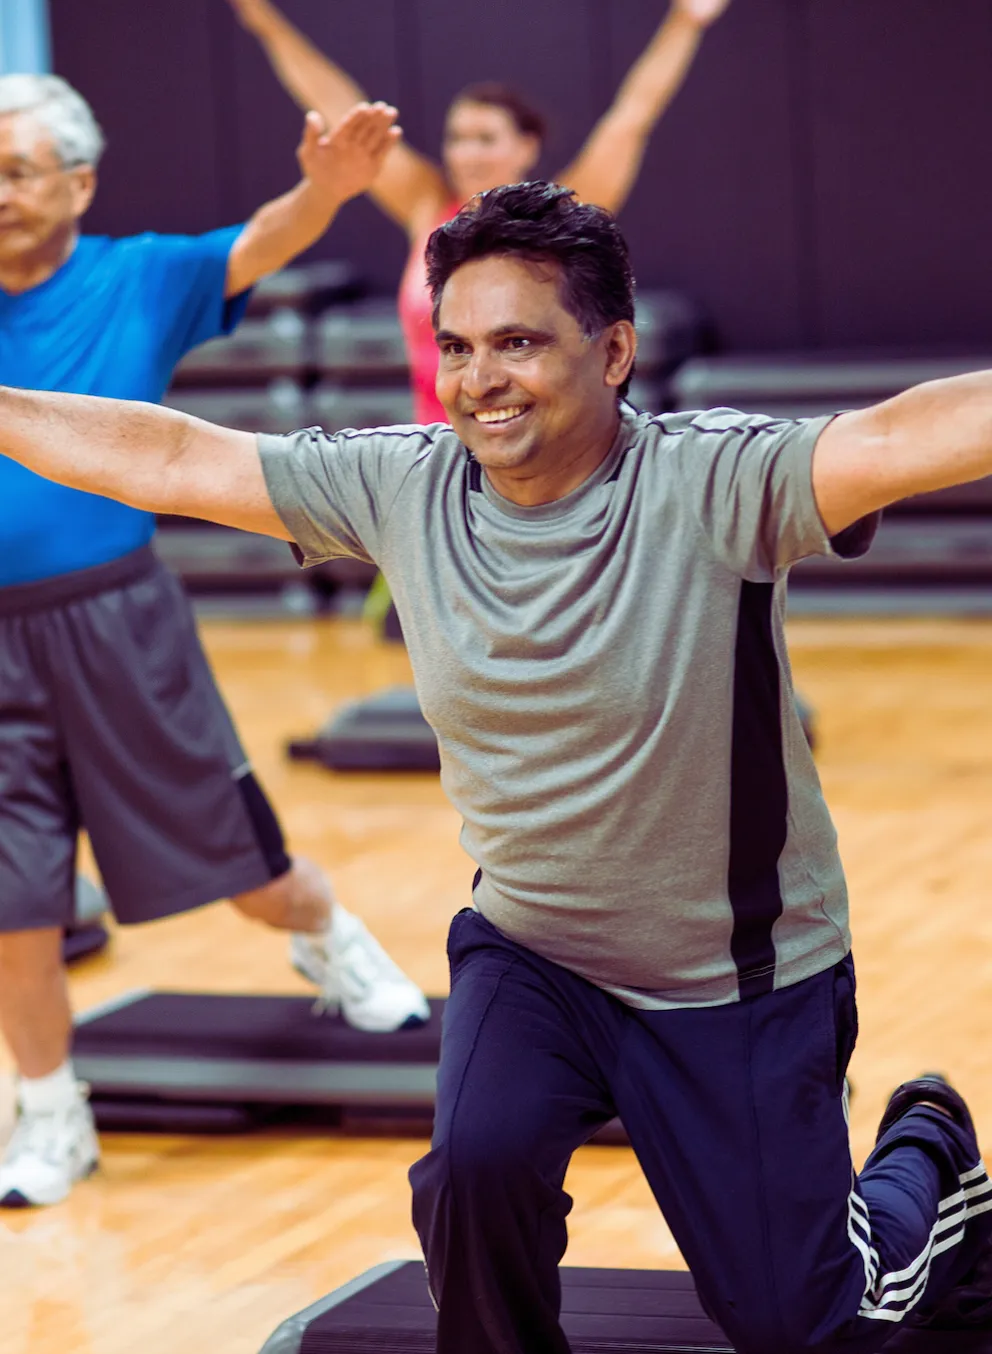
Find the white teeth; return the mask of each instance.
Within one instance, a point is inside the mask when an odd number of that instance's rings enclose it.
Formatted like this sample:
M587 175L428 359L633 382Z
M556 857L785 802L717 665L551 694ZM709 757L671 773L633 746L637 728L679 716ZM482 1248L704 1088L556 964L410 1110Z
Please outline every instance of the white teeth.
M474 416L479 422L486 424L505 422L522 414L525 410L523 405L511 408L485 411L481 410L476 412Z

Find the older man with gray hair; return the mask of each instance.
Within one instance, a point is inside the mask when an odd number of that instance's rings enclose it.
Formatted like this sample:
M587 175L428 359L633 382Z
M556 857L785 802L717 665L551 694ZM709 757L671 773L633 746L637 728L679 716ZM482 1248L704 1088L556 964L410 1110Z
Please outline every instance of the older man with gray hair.
M360 1029L387 1030L426 1018L426 1000L356 918L334 903L329 884L315 865L286 853L279 824L251 770L200 647L185 594L149 549L155 517L96 494L63 488L0 455L0 1026L18 1066L18 1122L0 1166L0 1206L52 1204L98 1164L92 1115L69 1062L71 1017L61 958L61 929L71 919L78 829L85 824L115 915L124 924L155 919L226 897L248 916L293 933L293 960L321 986L324 1000ZM80 235L80 222L93 198L104 137L85 99L57 76L0 76L0 383L10 386L158 402L180 357L196 345L236 326L252 285L318 240L344 201L368 189L396 136L394 108L362 104L329 134L316 114L309 114L298 153L302 177L297 187L259 209L247 224L194 237L148 234L119 240Z

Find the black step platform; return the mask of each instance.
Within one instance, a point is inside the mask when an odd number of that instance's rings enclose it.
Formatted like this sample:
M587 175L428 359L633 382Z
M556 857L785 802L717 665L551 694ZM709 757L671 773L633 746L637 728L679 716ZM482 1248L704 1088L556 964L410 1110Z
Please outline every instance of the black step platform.
M77 1016L72 1045L76 1072L91 1087L91 1100L100 1128L194 1133L240 1131L275 1122L332 1124L355 1131L430 1134L432 1125L444 1000L432 999L430 1021L421 1027L388 1034L370 1034L353 1029L340 1018L318 1013L310 997L183 993L136 989ZM596 1134L597 1144L622 1144L628 1140L618 1120Z
M394 687L347 705L334 714L312 739L291 740L287 750L292 758L313 758L335 771L439 771L440 762L436 737L421 712L415 690L411 687Z
M115 1098L158 1098L194 1104L248 1103L374 1105L433 1108L443 1001L432 1002L430 1022L421 1027L389 1034L367 1034L353 1029L339 1018L316 1013L314 999L302 997L135 991L77 1017L72 1052L78 1075L89 1083L95 1104Z
M62 947L63 962L68 965L103 951L109 943L110 937L104 925L97 923L68 928L63 932Z
M701 1309L690 1275L680 1271L636 1271L565 1268L562 1273L562 1323L575 1354L622 1354L691 1354L714 1351L733 1354L731 1345ZM375 1268L282 1324L264 1345L261 1354L356 1354L373 1349L382 1354L434 1354L436 1317L426 1286L424 1268L420 1262L396 1262Z
M734 1354L725 1336L702 1311L691 1276L685 1271L666 1271L562 1268L562 1323L574 1354ZM265 1344L259 1354L361 1354L372 1349L382 1354L435 1354L436 1317L426 1286L423 1266L418 1262L394 1262L377 1266L281 1324ZM900 1331L884 1348L897 1354L988 1354L992 1349L992 1332L972 1333Z

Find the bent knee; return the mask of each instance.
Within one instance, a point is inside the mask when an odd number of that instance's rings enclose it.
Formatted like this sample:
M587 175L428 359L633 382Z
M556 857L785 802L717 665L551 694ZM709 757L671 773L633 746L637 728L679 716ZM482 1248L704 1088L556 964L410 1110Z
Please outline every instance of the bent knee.
M457 1127L437 1144L420 1165L424 1168L420 1175L423 1183L442 1180L458 1190L474 1191L494 1187L505 1189L515 1181L533 1179L539 1175L536 1164L539 1154L538 1143L534 1135L521 1132L518 1126L497 1115L480 1116Z

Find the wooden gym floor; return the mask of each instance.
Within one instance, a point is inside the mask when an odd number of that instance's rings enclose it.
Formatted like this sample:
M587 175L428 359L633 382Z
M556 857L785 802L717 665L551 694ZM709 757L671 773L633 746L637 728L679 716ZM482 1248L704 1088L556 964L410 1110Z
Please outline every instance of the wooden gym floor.
M992 622L794 622L790 636L798 686L818 710L818 760L849 872L860 981L862 1036L854 1064L853 1147L858 1162L868 1150L888 1088L924 1068L946 1069L969 1097L986 1137L992 1139L992 1092L986 1041L992 1020ZM30 1214L0 1213L0 1352L14 1354L254 1354L280 1320L377 1261L417 1255L405 1175L425 1143L271 1132L222 1139L107 1135L102 1171L61 1206ZM467 900L472 868L457 846L458 823L433 777L339 777L282 758L283 739L315 728L343 700L409 678L403 650L379 645L357 621L211 624L204 627L208 647L250 753L286 824L293 846L331 867L342 900L364 917L413 975L433 993L445 990L444 941L448 919ZM110 952L75 969L71 980L77 1008L141 984L221 990L303 991L286 962L284 939L248 924L221 904L184 917L117 934ZM602 1147L580 1151L572 1168L571 1264L648 1267L681 1263L628 1150ZM7 1063L0 1062L0 1137L10 1128L12 1086Z

